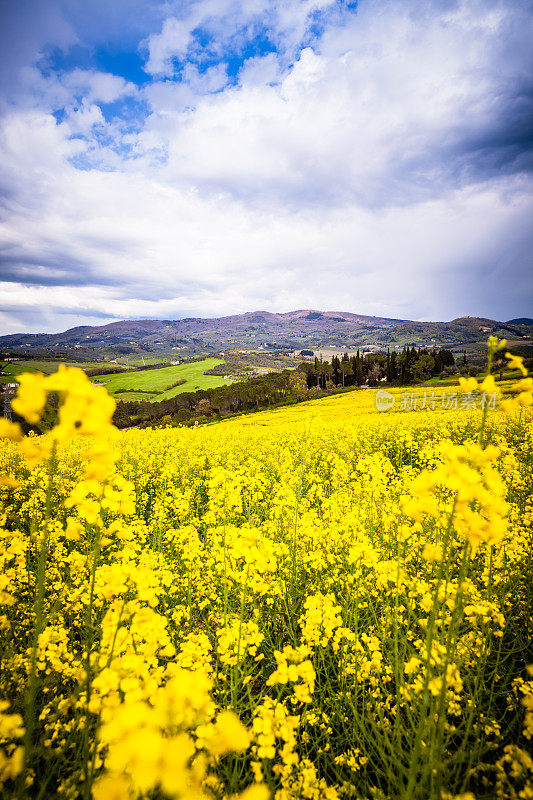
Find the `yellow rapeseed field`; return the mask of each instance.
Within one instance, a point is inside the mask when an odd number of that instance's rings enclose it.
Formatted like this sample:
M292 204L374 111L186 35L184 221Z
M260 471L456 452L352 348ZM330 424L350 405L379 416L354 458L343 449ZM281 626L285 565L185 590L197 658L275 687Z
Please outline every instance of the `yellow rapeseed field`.
M118 431L110 424L115 402L79 370L64 367L51 376L23 375L13 409L33 425L39 420L49 392L60 394L59 424L47 436L23 436L19 425L0 420L1 575L0 580L0 793L1 797L130 800L137 798L276 800L357 798L361 800L527 800L533 798L533 696L532 405L533 384L518 358L509 356L510 364L524 375L494 407L476 400L499 393L493 378L463 380L457 405L428 402L410 411L398 389L394 408L383 414L375 409L375 390L359 391L201 427ZM489 339L489 359L503 344Z

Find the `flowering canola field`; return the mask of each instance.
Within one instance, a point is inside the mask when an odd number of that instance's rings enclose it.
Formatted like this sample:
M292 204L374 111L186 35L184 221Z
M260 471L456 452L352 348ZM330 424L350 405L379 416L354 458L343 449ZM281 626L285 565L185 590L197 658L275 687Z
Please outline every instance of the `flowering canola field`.
M376 412L372 389L201 427L116 432L110 422L115 402L77 370L65 367L51 376L22 376L14 410L32 424L38 421L49 391L62 398L58 425L47 437L23 436L18 424L1 421L0 726L0 793L1 797L126 799L141 798L276 800L357 798L361 800L462 800L533 798L533 681L527 667L533 662L532 486L533 446L531 407L533 381L525 375L494 411L474 409ZM470 378L461 388L471 394L481 388ZM498 391L490 375L482 391Z

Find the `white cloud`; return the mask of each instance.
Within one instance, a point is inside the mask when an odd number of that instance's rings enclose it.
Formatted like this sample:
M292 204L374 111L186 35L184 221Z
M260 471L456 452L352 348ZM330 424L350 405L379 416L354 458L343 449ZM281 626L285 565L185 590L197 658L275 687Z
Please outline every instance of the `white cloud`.
M458 4L453 15L428 13L421 17L396 4L368 2L360 4L360 12L344 25L335 27L325 35L318 52L305 48L294 65L272 86L273 58L266 58L264 79L258 79L263 59L255 58L252 73L246 64L239 85L207 98L188 86L186 103L195 113L185 112L176 95L185 89L152 89L146 94L154 112L149 124L152 137L160 133L160 147L169 155L166 179L200 186L204 191L225 192L255 200L273 196L279 203L356 202L369 206L423 199L442 192L458 181L477 181L476 158L486 173L486 154L482 153L484 139L507 112L505 106L525 76L520 63L502 73L500 53L502 32L510 25L501 10ZM526 21L518 12L513 31L516 46L524 48ZM471 171L463 169L465 156Z
M333 16L324 36L303 48L290 67L285 53L307 36L312 13L321 7L332 14L330 1L295 2L275 6L267 20L281 50L246 60L235 84L230 86L224 62L202 71L195 63L183 63L182 81L155 80L143 90L107 73L79 69L46 78L28 68L25 85L40 99L3 115L1 141L5 157L0 178L6 199L2 226L3 258L5 329L12 330L14 309L25 315L39 303L48 315L42 324L56 330L76 313L93 321L102 312L112 317L220 315L260 308L280 311L305 306L400 317L447 318L464 313L511 317L530 312L528 219L532 209L531 185L524 174L520 102L527 78L527 17L521 4L458 2L439 11L438 4L361 1L357 15ZM172 58L183 56L194 45L190 34L201 21L227 40L266 15L272 3L204 0L185 9L183 24L171 17L149 41L149 70L158 77L173 73ZM147 101L151 110L138 133L105 121L100 106L123 98ZM58 125L50 113L60 104L66 118Z
M177 72L175 61L183 61L186 56L194 57L200 55L199 46L194 40L195 29L201 28L212 36L209 46L210 53L221 53L226 46L237 46L256 32L264 33L272 39L280 56L288 54L292 57L308 35L316 14L339 13L335 0L285 0L281 3L264 0L198 0L184 5L179 16L168 17L164 22L160 32L149 36L145 43L148 54L146 71L157 77L170 77Z
M41 145L40 181L35 185L35 165L18 177L25 188L24 200L34 191L34 207L23 211L18 204L2 228L2 238L13 245L12 260L17 261L17 246L25 258L16 269L25 271L26 280L16 284L15 275L5 276L11 285L1 305L32 307L37 301L56 308L77 309L89 316L97 309L117 317L171 317L185 313L226 314L263 306L275 311L308 306L399 316L453 316L456 281L461 278L461 265L475 262L483 267L505 257L508 244L525 224L532 209L523 182L507 178L491 185L458 191L443 199L380 210L364 209L357 205L289 211L255 208L238 200L201 196L198 192L176 189L139 173L81 172L68 165L57 171L57 157L42 145L47 127L30 118L23 136L18 119L18 138L31 148L33 130ZM486 273L487 284L496 290L503 276ZM59 285L37 286L51 278ZM50 186L54 180L54 199L50 203Z
M59 77L59 81L73 96L81 96L89 103L111 103L122 97L135 95L137 91L135 85L121 77L108 73L86 69L84 70L76 68Z
M164 23L161 33L150 37L148 43L149 57L145 68L148 73L157 76L168 76L173 74L174 70L172 63L172 58L179 55L183 56L186 52L189 44L191 31L194 26L192 20L186 22L175 18L168 18Z

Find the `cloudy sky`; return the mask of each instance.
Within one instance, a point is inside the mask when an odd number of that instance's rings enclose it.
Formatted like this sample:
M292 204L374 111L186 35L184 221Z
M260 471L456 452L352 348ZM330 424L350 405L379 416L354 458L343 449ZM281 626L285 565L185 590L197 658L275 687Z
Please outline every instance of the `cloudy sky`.
M62 330L77 324L99 324L116 319L223 315L259 309L278 311L310 308L418 319L448 319L467 314L503 319L533 315L532 257L533 7L527 0L93 0L0 0L1 73L0 82L0 333Z

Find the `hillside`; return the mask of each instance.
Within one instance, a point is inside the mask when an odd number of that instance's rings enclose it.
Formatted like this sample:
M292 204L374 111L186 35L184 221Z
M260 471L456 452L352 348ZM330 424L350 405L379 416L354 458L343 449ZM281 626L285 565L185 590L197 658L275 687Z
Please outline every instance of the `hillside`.
M0 346L5 347L31 349L45 348L49 349L68 348L91 350L111 349L126 352L134 352L139 349L148 351L171 349L197 350L203 348L218 348L233 345L290 348L307 341L317 344L324 338L346 338L376 329L388 329L403 322L380 317L371 317L349 313L301 310L282 314L261 311L217 318L187 318L179 320L149 320L121 321L93 327L86 326L78 327L56 334L16 334L0 337Z
M385 331L379 336L382 343L390 343L433 346L432 345L448 346L452 347L459 344L477 342L481 340L485 341L489 335L494 335L500 338L524 340L530 339L533 332L533 326L520 323L505 323L485 318L469 317L461 317L448 322L416 322L408 321L396 326L393 332Z
M347 312L325 312L306 309L280 314L262 311L217 318L187 318L179 320L140 320L115 322L100 326L81 326L56 334L14 334L0 337L0 347L5 351L23 352L35 356L50 353L88 359L89 355L107 358L128 355L156 353L177 358L233 348L262 351L295 350L302 348L344 348L363 347L372 348L411 345L456 347L484 341L491 334L525 343L531 337L533 326L520 321L504 323L485 318L463 317L447 322L421 322L360 315Z

